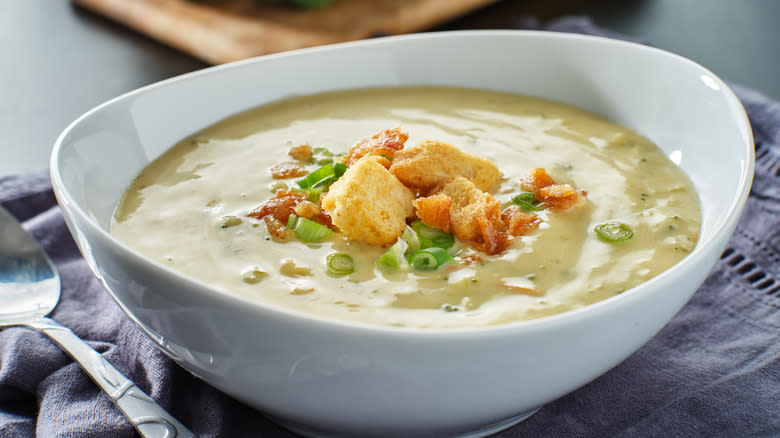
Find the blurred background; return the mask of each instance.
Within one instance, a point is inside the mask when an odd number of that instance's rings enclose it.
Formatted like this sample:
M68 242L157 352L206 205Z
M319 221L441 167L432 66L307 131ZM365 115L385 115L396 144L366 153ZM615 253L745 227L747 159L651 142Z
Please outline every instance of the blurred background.
M27 0L0 2L0 52L3 56L0 71L0 177L47 168L49 151L60 132L73 120L96 105L131 90L160 80L206 67L210 64L187 52L173 48L88 8L66 1ZM426 30L483 29L515 28L521 23L537 22L541 25L564 16L588 16L600 27L639 39L696 61L726 80L758 91L780 101L780 25L780 0L625 0L506 0L495 2L430 26Z

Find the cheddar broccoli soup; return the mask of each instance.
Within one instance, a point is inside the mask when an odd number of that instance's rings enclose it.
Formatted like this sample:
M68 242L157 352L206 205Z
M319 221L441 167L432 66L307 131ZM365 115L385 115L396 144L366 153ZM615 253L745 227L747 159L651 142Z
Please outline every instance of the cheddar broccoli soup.
M459 327L493 325L537 318L571 310L614 296L659 274L686 256L696 245L700 222L698 198L688 178L653 143L634 132L577 108L528 96L459 88L414 87L341 91L279 101L230 117L181 141L145 168L129 187L115 212L111 232L119 239L158 262L221 289L266 304L335 319L402 327Z

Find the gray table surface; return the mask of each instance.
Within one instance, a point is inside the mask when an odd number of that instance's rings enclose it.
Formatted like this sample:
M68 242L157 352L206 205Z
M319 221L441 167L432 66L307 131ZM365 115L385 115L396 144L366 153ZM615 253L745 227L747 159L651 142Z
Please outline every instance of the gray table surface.
M0 52L3 56L0 73L0 176L47 168L50 150L59 133L73 120L96 105L130 90L173 76L206 67L204 63L76 6L65 0L8 0L0 2ZM444 25L440 29L511 28L521 14L540 17L542 21L569 14L589 15L601 26L650 41L657 46L695 60L725 79L757 90L780 101L780 25L780 0L654 0L638 1L506 0Z

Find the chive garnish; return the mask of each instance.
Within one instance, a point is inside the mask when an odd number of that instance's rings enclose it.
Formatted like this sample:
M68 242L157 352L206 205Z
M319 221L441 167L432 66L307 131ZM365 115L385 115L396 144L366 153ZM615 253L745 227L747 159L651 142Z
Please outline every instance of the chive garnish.
M618 243L627 241L633 237L633 231L629 226L623 223L615 222L607 222L595 226L594 229L599 239L608 243Z
M431 247L422 249L411 254L408 261L415 269L423 271L430 271L438 269L441 266L453 260L453 259L447 251L446 249L438 247Z
M522 192L512 197L512 203L519 206L524 210L530 212L537 211L541 210L535 206L538 204L533 193L527 192Z
M299 181L297 183L300 188L305 189L320 187L326 187L343 175L348 167L342 163L329 163L313 171Z
M433 227L431 227L418 220L412 224L412 228L416 233L418 237L421 249L433 247L448 249L454 245L454 238L451 233L447 233L440 229Z
M294 227L294 234L301 241L309 243L317 243L322 241L335 232L327 227L309 219L301 217L298 217Z
M404 254L409 247L406 241L401 238L399 238L390 248L377 259L376 263L381 267L395 269L399 269L405 262Z
M354 261L351 256L345 253L331 253L326 258L326 262L328 273L335 276L342 276L350 274L354 272Z

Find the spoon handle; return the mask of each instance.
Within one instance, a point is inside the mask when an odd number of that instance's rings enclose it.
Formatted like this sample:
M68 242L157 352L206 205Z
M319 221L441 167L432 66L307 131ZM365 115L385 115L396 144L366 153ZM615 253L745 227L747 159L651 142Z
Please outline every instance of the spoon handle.
M166 411L131 381L121 373L93 349L66 327L49 318L43 317L24 324L45 334L58 344L76 361L80 364L90 377L104 390L130 421L142 437L188 438L196 436Z

